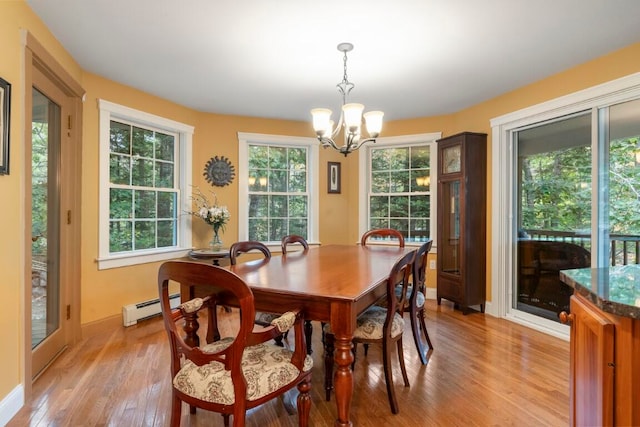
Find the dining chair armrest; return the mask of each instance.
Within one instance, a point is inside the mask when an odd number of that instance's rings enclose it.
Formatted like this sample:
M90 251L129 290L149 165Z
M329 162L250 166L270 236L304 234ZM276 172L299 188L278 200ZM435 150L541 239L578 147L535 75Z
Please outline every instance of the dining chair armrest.
M300 310L290 311L283 314L279 317L271 321L271 325L276 326L280 333L284 333L289 330L293 327L296 321L299 316Z
M179 305L178 307L183 313L183 315L188 314L190 314L198 311L202 307L203 303L204 302L202 298L194 298Z
M253 332L248 338L247 345L256 345L274 339L293 327L295 338L295 347L292 362L301 370L306 356L306 340L304 332L304 317L303 313L300 309L296 309L282 315L278 318L273 320L271 326L266 327L256 326Z

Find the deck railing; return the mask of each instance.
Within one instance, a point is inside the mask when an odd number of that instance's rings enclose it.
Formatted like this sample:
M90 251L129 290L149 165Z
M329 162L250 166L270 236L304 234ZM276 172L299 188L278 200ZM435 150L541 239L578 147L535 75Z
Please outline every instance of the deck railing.
M640 264L640 235L610 234L610 240L611 266L634 264ZM547 240L567 242L575 244L591 251L591 236L587 234L577 232L544 230L532 229L526 229L525 231L531 239L538 240Z

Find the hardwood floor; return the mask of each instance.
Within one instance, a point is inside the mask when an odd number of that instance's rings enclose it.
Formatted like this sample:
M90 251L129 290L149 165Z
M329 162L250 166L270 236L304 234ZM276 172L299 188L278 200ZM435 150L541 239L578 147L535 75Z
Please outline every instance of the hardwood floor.
M411 387L403 387L396 358L393 368L400 413L394 416L389 410L379 347L372 345L366 358L359 349L355 371L355 387L351 410L353 425L365 427L392 426L561 426L569 424L569 343L507 321L476 313L464 316L445 301L439 307L430 299L427 308L427 323L434 348L427 366L421 365L407 324L404 339L405 358ZM93 329L79 345L69 349L34 383L32 398L7 426L168 426L170 391L168 342L160 317L127 328L110 321ZM320 340L320 325L314 323L313 352L314 364L311 418L311 426L332 426L335 419L335 403L324 401L322 346ZM280 401L276 400L248 412L247 426L297 426L297 417L288 415ZM202 411L192 416L184 406L181 426L223 426L221 415Z

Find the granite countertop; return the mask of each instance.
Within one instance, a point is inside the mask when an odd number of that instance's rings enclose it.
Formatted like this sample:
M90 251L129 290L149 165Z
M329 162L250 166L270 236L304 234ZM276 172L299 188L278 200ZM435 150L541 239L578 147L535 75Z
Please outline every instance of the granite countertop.
M564 270L560 272L560 280L575 289L577 293L585 297L595 305L605 312L625 317L640 319L640 265L627 265L604 268L591 268Z

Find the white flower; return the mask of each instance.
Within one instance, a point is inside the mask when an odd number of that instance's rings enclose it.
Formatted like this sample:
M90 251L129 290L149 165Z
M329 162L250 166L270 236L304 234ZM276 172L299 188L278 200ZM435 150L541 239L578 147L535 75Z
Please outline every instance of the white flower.
M188 213L203 219L206 223L215 227L224 229L224 227L230 219L230 214L227 206L217 206L217 196L212 192L214 202L212 205L197 187L192 199L195 205L195 209Z

